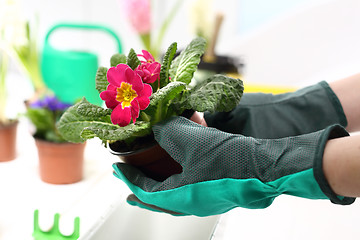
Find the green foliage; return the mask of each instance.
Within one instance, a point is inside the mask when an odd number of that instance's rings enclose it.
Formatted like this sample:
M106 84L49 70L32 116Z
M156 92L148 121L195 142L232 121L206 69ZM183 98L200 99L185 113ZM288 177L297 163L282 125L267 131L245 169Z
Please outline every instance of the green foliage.
M221 75L214 75L197 85L192 89L186 93L182 99L180 104L183 108L190 109L200 112L208 111L211 112L224 112L232 110L240 101L244 91L243 83L240 79L236 79L229 77Z
M121 64L126 64L127 60L126 55L118 53L115 54L111 57L110 62L111 67L113 67L118 66L116 65L123 63Z
M125 127L121 127L117 125L112 124L110 119L111 109L106 109L90 103L84 98L80 102L69 108L63 115L57 125L58 129L61 134L67 141L76 143L83 142L90 138L97 137L104 141L110 140L114 141L119 140L124 140L134 135L139 136L145 135L151 132L150 123L138 122L135 124L131 124Z
M170 45L170 46L167 50L164 56L163 61L161 66L160 77L160 88L161 88L165 86L169 83L169 72L170 66L176 53L177 47L177 43L174 43Z
M171 81L180 81L189 84L191 81L194 73L197 69L198 64L200 63L201 57L205 53L206 41L202 38L195 38L181 53L172 63L170 70L169 70Z
M220 75L215 75L199 83L191 88L189 84L205 50L206 43L204 39L200 38L195 38L181 53L178 57L175 57L177 47L176 43L171 44L165 53L160 72L160 83L153 86L159 85L160 88L156 87L150 98L150 104L145 110L141 111L136 123L131 123L124 127L112 124L110 118L112 110L103 108L90 103L85 99L68 109L63 115L58 124L58 128L63 137L68 141L73 142L81 142L96 137L100 138L103 142L110 141L119 141L123 140L128 143L132 142L135 138L148 135L152 133L151 129L153 125L168 118L173 115L181 115L184 111L188 109L201 112L229 111L235 107L239 102L243 94L243 83L240 79L236 79ZM141 62L132 48L127 56L121 55L114 55L111 60L111 65L114 66L125 61L134 70ZM99 67L96 77L96 89L100 92L106 90L108 83L106 76L108 69L104 67Z
M8 67L8 56L3 53L4 52L0 51L0 124L4 124L7 123L8 119L7 119L5 111L7 102L7 98L6 79Z
M57 131L55 124L57 119L57 114L53 112L48 109L40 108L29 108L25 114L36 128L36 133L33 135L37 138L53 142L63 142L65 141L62 137Z
M156 124L156 123L165 119L170 113L168 113L169 109L169 105L173 99L177 97L186 87L186 84L181 82L173 82L160 89L151 96L151 101L147 109L145 109L145 113L150 116L152 117L151 120L152 124Z
M137 56L136 52L131 48L127 58L127 65L129 65L132 70L137 69L135 68L141 64L141 63Z
M105 91L109 83L108 84L107 77L107 73L108 69L105 67L99 67L96 74L95 79L96 88L100 94L103 91Z
M151 132L150 123L146 122L139 121L134 124L130 124L124 127L120 127L117 125L112 125L118 127L114 128L103 128L89 127L85 127L83 131L81 132L81 136L84 140L89 139L96 137L97 137L104 141L119 141L128 139L135 136L144 136L150 133Z

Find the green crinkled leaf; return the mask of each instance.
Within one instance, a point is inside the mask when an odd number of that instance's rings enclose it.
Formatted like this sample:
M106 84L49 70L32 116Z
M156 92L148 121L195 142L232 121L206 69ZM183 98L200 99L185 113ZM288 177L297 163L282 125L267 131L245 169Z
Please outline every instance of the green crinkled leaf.
M180 103L183 107L188 109L192 109L199 112L203 112L207 111L212 112L225 112L231 110L238 105L240 101L243 94L244 89L242 80L229 77L221 75L214 75L192 89L186 93L187 94Z
M66 110L58 122L57 127L60 134L68 141L77 143L84 142L80 135L83 129L87 127L102 128L113 128L117 126L111 123L110 116L105 114L101 107L89 103L84 97L81 101ZM87 108L94 112L90 114L90 110L86 110Z
M125 64L127 63L127 59L125 54L115 53L117 54L112 55L112 57L110 59L110 63L111 67L114 67L118 65L119 64Z
M58 123L57 126L60 133L67 141L76 143L83 142L90 138L97 137L104 141L113 140L124 140L131 137L137 136L141 136L151 133L151 128L150 123L139 121L134 124L130 124L124 127L112 124L110 119L111 109L104 109L90 103L84 98L80 102L71 107L63 114Z
M145 111L145 113L151 116L153 116L152 122L157 122L163 120L162 118L166 115L167 108L171 100L175 99L186 87L186 84L182 82L172 82L160 89L152 95L150 99L151 101L148 107Z
M99 67L97 71L95 79L96 89L97 89L99 93L106 90L109 83L108 84L107 77L107 73L108 69L105 67Z
M84 102L79 104L76 110L80 115L88 117L101 117L106 116L111 114L112 110L110 109L105 109L96 105L94 105L88 102Z
M86 127L81 133L81 137L84 139L90 139L96 137L97 137L104 141L110 140L111 141L118 141L127 139L134 136L143 136L151 132L151 126L149 122L137 122L134 124L130 124L124 127L121 127L117 125L112 125L115 127L109 128L104 128Z
M135 51L131 48L127 58L127 65L129 65L133 70L138 66L141 64L140 60L139 60Z
M163 61L161 66L160 77L160 88L161 88L165 86L169 83L169 70L174 57L176 53L177 47L177 43L174 43L170 45L170 46L167 50L164 56Z
M180 81L189 84L191 81L194 73L197 69L198 64L200 63L201 57L205 51L206 43L205 39L201 38L195 38L181 53L178 57L176 57L172 63L169 71L170 73L171 81Z

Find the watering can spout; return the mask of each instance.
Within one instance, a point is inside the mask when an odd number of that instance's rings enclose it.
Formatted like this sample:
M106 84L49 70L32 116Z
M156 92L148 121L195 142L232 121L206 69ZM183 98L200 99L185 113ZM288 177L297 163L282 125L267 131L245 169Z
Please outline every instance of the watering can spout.
M49 40L51 34L56 30L62 28L69 28L85 30L99 30L107 33L115 39L117 46L117 52L121 53L122 49L121 42L117 35L110 29L100 25L78 24L57 24L50 29L46 35L42 55L41 69L45 84L50 88L59 99L64 102L73 103L84 97L90 102L94 104L100 105L104 102L100 99L99 94L95 88L95 78L98 67L98 58L96 54L84 51L64 50L57 49L50 45Z

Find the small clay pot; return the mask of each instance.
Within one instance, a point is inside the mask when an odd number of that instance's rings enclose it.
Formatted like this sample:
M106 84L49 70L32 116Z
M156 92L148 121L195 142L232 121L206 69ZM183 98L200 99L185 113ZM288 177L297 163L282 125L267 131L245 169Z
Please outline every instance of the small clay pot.
M39 160L39 167L40 177L42 181L53 184L67 184L79 182L83 177L83 169L84 155L85 143L78 144L65 142L66 143L55 143L42 140L38 139L34 139L37 147Z
M0 124L0 162L10 161L15 159L16 157L16 139L17 131L18 121L13 121L9 124L5 124L7 125Z

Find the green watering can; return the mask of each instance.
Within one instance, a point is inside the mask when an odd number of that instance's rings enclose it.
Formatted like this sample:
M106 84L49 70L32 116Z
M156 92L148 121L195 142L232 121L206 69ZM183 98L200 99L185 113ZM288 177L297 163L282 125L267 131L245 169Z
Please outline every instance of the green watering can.
M87 30L96 30L103 31L110 34L115 39L117 44L118 52L121 53L122 49L121 42L115 33L110 29L101 25L81 24L72 24L62 23L54 26L50 29L45 38L44 46L42 55L41 68L43 78L45 83L62 102L73 103L84 97L90 102L94 104L101 105L103 101L100 99L98 91L95 88L95 78L98 67L98 56L90 52L67 50L60 50L55 48L50 45L49 40L50 35L56 30L60 28L69 28Z

